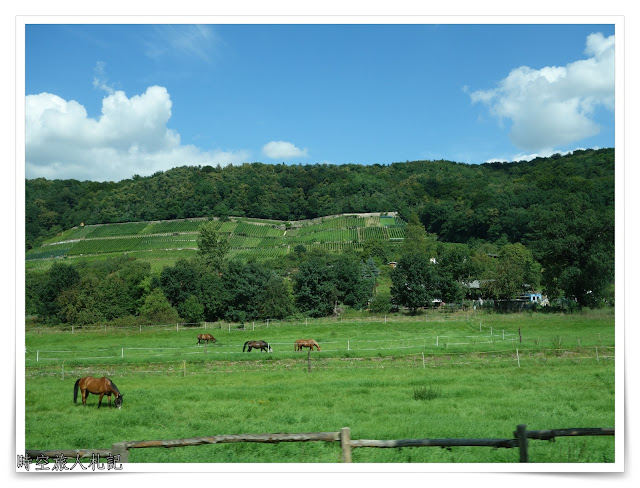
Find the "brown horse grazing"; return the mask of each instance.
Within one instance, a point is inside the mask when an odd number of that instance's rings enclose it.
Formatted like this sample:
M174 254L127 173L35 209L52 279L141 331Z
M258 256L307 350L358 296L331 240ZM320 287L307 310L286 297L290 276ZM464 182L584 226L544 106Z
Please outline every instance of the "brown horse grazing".
M117 408L121 408L123 400L123 396L115 385L108 377L96 378L89 376L78 379L75 383L74 388L74 403L77 403L78 390L82 391L82 402L85 407L88 393L100 395L98 406L100 408L103 396L106 394L109 400L109 404L111 407L111 394L113 393L115 397L114 403Z
M300 339L295 341L294 347L294 351L302 351L302 348L305 347L309 348L312 351L315 346L319 352L321 349L317 342L312 339Z
M200 342L202 341L206 343L208 343L210 341L213 343L217 342L216 341L215 337L214 337L210 334L198 334L197 336L198 344L202 343Z
M247 352L249 352L253 349L259 349L263 351L264 352L273 352L271 346L266 342L262 340L258 341L246 341L244 344L243 348L243 352L245 352L245 350L248 346L248 348Z

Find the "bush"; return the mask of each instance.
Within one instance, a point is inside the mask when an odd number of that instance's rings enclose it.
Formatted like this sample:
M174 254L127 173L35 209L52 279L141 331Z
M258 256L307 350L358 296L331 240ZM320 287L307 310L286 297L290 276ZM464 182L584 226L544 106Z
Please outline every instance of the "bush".
M390 293L386 292L382 292L376 294L371 301L369 308L370 312L374 314L381 314L388 313L391 309L391 298Z
M419 400L431 400L441 396L441 391L430 386L428 388L425 386L418 387L414 387L414 391L413 395L414 399Z

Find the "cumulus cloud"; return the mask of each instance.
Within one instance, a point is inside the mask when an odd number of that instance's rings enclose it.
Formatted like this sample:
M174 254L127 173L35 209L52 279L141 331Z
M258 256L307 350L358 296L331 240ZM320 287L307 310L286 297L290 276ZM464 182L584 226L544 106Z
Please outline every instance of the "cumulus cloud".
M227 152L223 151L204 152L192 145L182 145L179 134L166 126L171 116L172 102L165 87L151 86L142 94L128 98L123 91L114 91L103 99L101 116L97 119L89 118L86 109L74 100L68 101L48 92L27 96L25 108L26 127L25 132L26 178L44 177L50 179L70 179L105 181L117 181L138 174L144 176L180 165L214 165L238 164L248 160L248 151Z
M614 111L614 61L615 39L613 35L606 38L599 32L587 36L585 54L590 57L559 67L547 67L535 69L525 66L515 69L492 90L478 90L470 93L472 103L482 103L488 106L490 113L503 122L506 118L512 121L510 138L514 145L528 152L548 153L555 147L572 143L599 133L600 128L593 118L596 107L601 106Z
M308 157L308 153L307 149L300 149L290 142L282 141L271 141L263 146L262 153L269 158L274 159L287 159L297 157Z

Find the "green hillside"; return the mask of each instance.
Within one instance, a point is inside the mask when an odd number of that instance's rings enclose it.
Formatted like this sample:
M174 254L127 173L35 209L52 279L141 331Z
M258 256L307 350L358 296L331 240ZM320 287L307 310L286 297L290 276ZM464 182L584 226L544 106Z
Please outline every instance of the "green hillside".
M303 251L328 250L333 255L345 251L361 260L378 258L377 266L417 252L421 261L437 259L443 272L455 281L489 280L504 289L495 297L517 295L510 266L513 260L527 261L535 279L521 282L542 289L545 294L588 306L611 302L614 295L615 247L615 149L582 150L526 161L473 165L444 161L418 161L380 165L271 165L255 163L223 167L179 167L149 176L114 182L33 179L25 181L25 244L27 272L48 271L54 262L83 265L78 274L94 273L84 263L104 261L124 255L150 264L154 282L138 283L147 295L164 269L195 255L199 224L216 217L217 231L228 238L227 259L246 263L259 262L287 277L307 261ZM39 276L27 279L28 288L37 296L41 279L52 278ZM40 296L39 300L52 300L57 285L53 278L50 297ZM95 284L88 277L83 284L88 291ZM417 267L405 260L407 272ZM109 277L113 262L103 267ZM410 246L398 246L398 242L415 243ZM455 287L440 292L455 292Z
M260 260L276 258L292 252L297 245L303 245L307 250L322 249L330 251L361 250L364 241L378 241L396 243L403 241L406 222L394 215L337 215L318 219L292 222L238 218L230 218L226 221L214 220L218 231L227 236L231 247L230 256L244 260ZM118 224L83 225L67 230L26 253L26 261L47 260L62 258L89 258L97 256L112 256L125 253L140 259L152 256L155 260L164 253L168 261L172 261L172 255L184 257L197 252L198 228L207 220L201 218L164 221L137 222Z

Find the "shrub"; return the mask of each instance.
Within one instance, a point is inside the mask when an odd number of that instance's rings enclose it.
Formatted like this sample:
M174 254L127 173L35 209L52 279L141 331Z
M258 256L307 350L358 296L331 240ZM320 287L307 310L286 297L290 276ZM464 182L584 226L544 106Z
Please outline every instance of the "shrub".
M420 386L418 387L414 387L413 391L413 395L414 399L419 400L432 400L440 396L441 396L441 391L431 386L428 387L424 386Z

